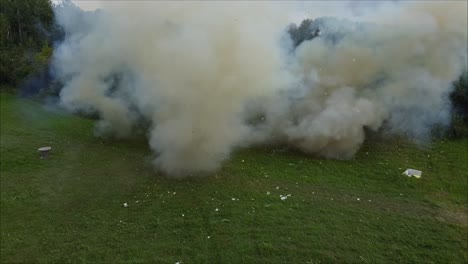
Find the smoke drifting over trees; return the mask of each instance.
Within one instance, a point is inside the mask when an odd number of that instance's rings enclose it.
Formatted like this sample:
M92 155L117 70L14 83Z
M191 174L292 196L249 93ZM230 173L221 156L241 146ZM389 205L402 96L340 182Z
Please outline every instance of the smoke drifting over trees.
M266 2L143 2L136 3L110 2L103 12L78 23L62 9L56 15L58 23L67 29L67 37L54 53L54 71L65 85L60 94L62 105L73 111L85 111L99 114L97 132L120 137L129 136L142 121L149 124L147 134L150 146L155 154L154 163L156 168L175 176L184 176L216 170L235 148L255 144L287 144L312 154L328 158L347 159L352 157L363 143L366 129L385 131L418 139L428 138L432 125L448 125L451 108L449 97L453 83L466 68L467 48L467 2L424 2L395 3L390 7L367 12L354 21L340 18L314 18L303 25L287 27L294 9L294 4Z

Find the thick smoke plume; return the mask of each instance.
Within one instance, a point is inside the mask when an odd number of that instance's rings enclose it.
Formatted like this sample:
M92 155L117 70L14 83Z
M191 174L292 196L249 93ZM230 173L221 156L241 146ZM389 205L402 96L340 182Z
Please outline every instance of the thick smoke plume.
M422 1L390 5L382 9L366 7L353 22L339 18L318 18L312 25L321 28L318 36L295 47L287 32L287 27L296 13L297 3L249 2L125 2L103 3L104 10L101 14L75 24L63 9L57 14L58 20L67 30L67 39L55 50L53 68L65 85L60 95L62 104L71 110L97 113L100 118L96 128L98 132L120 137L131 136L136 127L146 124L150 147L155 151L155 167L177 177L216 170L234 148L254 144L271 143L292 145L306 152L329 158L346 159L352 157L364 141L365 129L380 129L418 139L427 137L433 124L447 125L451 108L448 98L453 81L466 69L467 35L467 2L427 2Z

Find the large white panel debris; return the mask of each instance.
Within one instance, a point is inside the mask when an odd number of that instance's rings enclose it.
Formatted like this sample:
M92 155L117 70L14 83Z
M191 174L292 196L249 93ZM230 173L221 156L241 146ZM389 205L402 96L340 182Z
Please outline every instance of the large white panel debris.
M408 169L401 174L403 174L409 177L421 178L422 174L422 171L413 169Z

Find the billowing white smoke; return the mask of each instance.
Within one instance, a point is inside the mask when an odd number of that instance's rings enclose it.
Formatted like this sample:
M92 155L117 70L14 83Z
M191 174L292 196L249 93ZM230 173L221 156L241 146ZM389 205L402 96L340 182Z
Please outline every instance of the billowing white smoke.
M355 24L333 19L324 19L321 37L302 43L294 52L285 30L295 9L279 3L217 2L115 2L106 7L102 15L93 18L92 26L85 31L75 29L56 50L54 56L55 71L65 84L60 96L62 104L73 111L97 112L100 118L96 131L120 137L129 136L142 119L149 124L148 133L150 147L155 151L155 166L171 175L183 176L217 169L235 147L258 143L291 144L308 152L331 158L351 158L364 140L364 128L376 130L383 126L390 131L417 138L427 136L432 125L448 123L450 107L448 96L452 83L466 67L467 23L466 2L416 2L392 8L392 20L375 13L359 18L372 24ZM72 24L67 16L59 13L57 22L68 26ZM340 32L340 40L335 42L336 32Z

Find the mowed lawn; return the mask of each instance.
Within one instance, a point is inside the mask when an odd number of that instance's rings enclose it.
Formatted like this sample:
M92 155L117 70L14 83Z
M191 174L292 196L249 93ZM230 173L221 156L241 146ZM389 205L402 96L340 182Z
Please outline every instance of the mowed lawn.
M417 146L401 140L367 142L353 160L345 161L326 160L309 156L283 148L261 147L237 150L219 172L206 177L174 180L163 177L154 171L151 165L152 156L145 139L105 140L93 136L93 121L63 113L30 100L3 93L1 101L1 263L28 262L129 263L142 262L165 263L369 263L466 263L468 259L467 236L468 140L439 140L427 146ZM423 170L422 179L409 178L401 174L407 167ZM36 149L43 146L52 146L52 157L41 160ZM282 201L280 194L288 197Z

